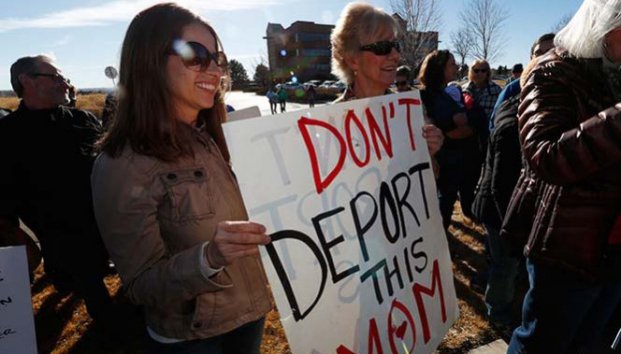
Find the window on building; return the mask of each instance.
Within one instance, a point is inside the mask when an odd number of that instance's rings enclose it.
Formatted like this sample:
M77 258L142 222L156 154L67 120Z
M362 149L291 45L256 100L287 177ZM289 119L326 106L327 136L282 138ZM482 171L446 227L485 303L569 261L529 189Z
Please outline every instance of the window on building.
M319 41L329 41L330 39L330 34L318 33L306 33L302 32L300 33L296 33L295 38L296 36L296 42L300 41L304 42Z
M331 53L330 49L303 49L302 51L302 55L308 57L330 57Z

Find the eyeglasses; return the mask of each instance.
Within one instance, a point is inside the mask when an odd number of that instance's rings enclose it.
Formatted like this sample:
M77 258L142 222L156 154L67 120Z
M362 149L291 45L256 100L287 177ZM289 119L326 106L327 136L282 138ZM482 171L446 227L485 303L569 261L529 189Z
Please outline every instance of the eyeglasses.
M180 57L185 67L193 71L202 72L207 70L213 60L217 66L223 69L226 69L228 65L228 61L226 55L221 51L213 53L200 43L190 41L189 42L178 40L173 43L173 48L167 53L171 55L175 55Z
M484 68L482 69L473 69L472 71L475 73L487 73L488 71L488 69Z
M52 79L52 81L59 83L70 83L70 80L59 74L41 73L33 73L29 75L31 76L38 77L48 77Z
M408 85L408 82L406 81L397 81L396 84L398 86L404 86Z
M397 52L401 53L401 44L397 41L380 41L365 45L359 47L359 50L364 51L369 51L376 55L383 56L390 54L393 48L397 50Z

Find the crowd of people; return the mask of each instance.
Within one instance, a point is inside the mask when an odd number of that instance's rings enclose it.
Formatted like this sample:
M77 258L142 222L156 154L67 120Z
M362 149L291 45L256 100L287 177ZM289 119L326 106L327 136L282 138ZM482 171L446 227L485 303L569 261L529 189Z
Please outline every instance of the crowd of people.
M25 244L32 272L42 256L45 273L58 291L82 297L93 321L113 329L125 316L115 307L102 278L117 271L123 283L123 294L145 313L147 353L259 353L265 318L272 307L268 283L258 255L258 247L271 242L264 226L249 219L230 162L230 154L221 128L228 112L223 99L228 61L216 30L201 17L179 5L168 3L151 6L132 18L121 49L119 85L123 94L109 97L103 125L92 113L74 108L76 91L50 56L20 57L11 67L11 84L20 101L18 109L0 115L0 196L0 244ZM450 50L434 50L414 69L402 63L399 24L387 12L366 3L350 3L344 8L331 36L333 73L348 87L334 103L414 90L413 71L417 73L425 120L422 132L434 164L439 210L447 237L452 237L454 203L459 201L464 220L484 225L489 263L484 294L490 322L511 333L508 353L589 353L621 305L621 2L611 0L585 0L576 14L558 34L544 34L533 43L528 66L514 65L511 79L503 89L492 78L492 68L485 59L477 59L469 66L467 83L455 84L459 68ZM272 114L286 111L287 92L283 88L267 91ZM40 242L40 248L20 230L20 220L32 230ZM516 291L519 277L528 277L529 289L524 295ZM520 318L511 310L515 302L523 303ZM316 91L307 92L309 103L314 106Z

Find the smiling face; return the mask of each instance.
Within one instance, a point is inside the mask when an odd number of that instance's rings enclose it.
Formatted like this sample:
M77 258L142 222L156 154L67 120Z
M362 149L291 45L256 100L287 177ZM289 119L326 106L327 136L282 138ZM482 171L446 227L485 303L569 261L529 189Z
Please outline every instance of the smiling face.
M489 81L490 71L489 65L485 62L477 63L471 67L470 71L470 75L471 79L477 87L485 87Z
M377 96L382 95L389 86L395 81L396 73L400 58L400 53L393 47L387 55L378 55L371 51L359 51L351 56L349 64L355 73L354 86L358 98ZM370 41L361 43L364 45L375 43L382 41L395 41L395 35L392 29L386 29Z
M167 69L167 77L172 98L173 109L176 113L176 119L186 123L191 124L195 122L200 110L205 109L212 108L214 104L214 97L219 87L221 78L223 74L223 70L212 60L208 68L204 71L196 71L195 67L189 68L185 66L181 56L172 54L168 56ZM181 39L186 42L195 42L201 44L212 53L216 53L216 40L209 30L205 25L198 23L193 23L183 28Z

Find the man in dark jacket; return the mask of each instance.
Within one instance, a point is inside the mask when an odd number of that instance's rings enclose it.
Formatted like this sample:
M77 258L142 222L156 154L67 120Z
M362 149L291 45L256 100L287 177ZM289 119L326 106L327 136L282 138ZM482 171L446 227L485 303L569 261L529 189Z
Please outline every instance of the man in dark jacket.
M511 245L503 238L499 237L500 228L505 215L510 198L519 176L522 164L517 119L517 114L521 88L519 79L508 86L516 86L515 93L510 93L504 90L500 93L509 95L502 100L500 96L497 105L494 110L490 127L496 127L490 130L489 145L482 178L473 205L473 213L480 222L484 223L487 233L487 245L490 256L490 264L485 295L485 300L488 310L488 315L494 323L507 326L512 324L511 308L515 293L515 283L522 257L511 252ZM554 34L549 33L537 38L531 49L531 61L535 59L553 47Z
M521 154L518 136L517 115L519 96L514 96L502 104L495 117L495 128L489 138L488 149L483 173L472 208L472 212L476 219L484 224L487 232L487 242L491 258L485 296L485 301L488 308L488 314L492 322L503 325L510 325L512 321L511 314L512 302L515 291L515 280L517 276L520 258L511 254L509 244L499 237L499 231L514 187L518 179L521 167Z
M615 308L621 301L621 106L621 74L618 69L621 62L621 25L619 18L621 2L586 0L575 16L555 38L556 49L542 56L523 82L519 112L520 141L527 165L521 174L509 205L502 232L524 248L527 259L530 287L524 300L521 326L514 331L508 354L527 353L593 353L591 346L601 335Z
M15 233L18 217L39 237L46 272L56 286L75 293L84 299L90 316L97 322L104 322L110 314L111 300L103 281L108 265L108 257L97 228L93 212L90 183L91 168L95 157L94 144L101 134L101 127L95 116L88 112L66 107L69 87L68 83L50 57L41 55L19 59L11 67L11 83L15 92L21 99L18 109L0 121L0 162L2 168L0 182L0 236Z

